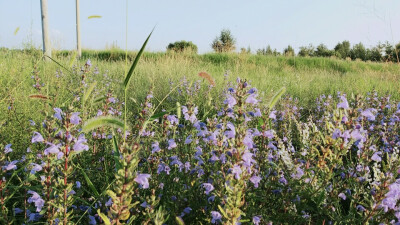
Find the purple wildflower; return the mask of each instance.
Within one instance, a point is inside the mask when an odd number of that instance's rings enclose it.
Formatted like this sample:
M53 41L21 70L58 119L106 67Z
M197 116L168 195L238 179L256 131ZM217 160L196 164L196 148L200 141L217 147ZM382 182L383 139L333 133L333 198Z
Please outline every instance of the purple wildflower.
M381 159L382 152L376 152L372 155L371 159L377 162L381 162L382 158Z
M216 224L214 223L221 222L222 216L219 212L215 211L211 211L211 214L212 218L211 223Z
M31 174L35 174L37 172L42 170L42 166L38 164L34 163L29 164L32 166L31 173Z
M176 144L174 139L170 139L169 141L168 139L168 150L170 150L177 147L177 144Z
M254 185L255 188L258 188L259 184L259 182L260 182L262 178L260 176L256 175L255 175L251 177L250 180Z
M247 97L247 98L245 102L249 104L257 104L258 102L257 98L256 100L257 94L255 93L251 94Z
M134 181L138 183L143 187L141 188L145 189L149 187L149 184L148 179L149 179L151 175L149 174L140 174L140 172L134 180Z
M232 173L238 181L240 179L240 175L242 172L241 168L239 167L241 166L235 165L232 169Z
M235 138L235 128L233 124L229 122L228 121L227 128L228 128L230 129L224 132L224 133L227 138Z
M205 190L205 191L204 193L208 195L209 195L210 192L214 190L214 188L212 184L210 183L203 183L202 186Z
M59 146L60 148L61 144L54 145L56 144L50 143L48 142L47 144L51 146L49 147L44 150L44 154L46 155L51 154L57 154L61 151L59 151Z
M343 193L341 193L337 196L343 199L344 200L346 200L346 195Z
M79 112L76 112L72 113L72 114L70 118L70 122L75 125L78 125L80 123L81 119L78 115L81 113Z
M227 98L224 102L224 104L227 104L228 106L228 108L232 108L233 106L237 104L237 103L236 99L231 95L229 94L228 93Z
M13 160L15 161L10 162L8 165L3 167L6 171L13 170L17 169L17 166L14 164L18 163L18 160Z
M375 110L377 109L370 108L365 110L360 114L365 117L369 120L374 121L375 119L375 115L372 113L377 111Z
M278 111L275 110L273 111L271 111L269 115L270 120L271 119L275 119L274 120L278 117L276 117L276 112Z
M341 95L343 96L340 97L342 102L341 102L337 104L337 108L349 109L349 104L345 96Z
M56 113L55 112L54 117L61 121L62 119L62 115L63 113L61 109L59 108L54 108L54 110Z
M38 193L34 192L35 191L28 190L28 193L31 194L32 194L32 196L28 198L28 203L35 203L36 211L39 212L40 212L42 208L44 205L44 200L40 197Z
M9 153L13 151L11 147L12 144L8 144L6 145L4 150L5 154Z
M78 139L74 145L73 148L73 150L79 152L85 150L89 150L89 149L88 145L84 145L87 144L87 139L86 139L84 134L81 134L78 138Z
M157 142L152 143L151 147L152 145L152 154L153 154L160 151L161 150L159 146L159 142L155 141Z
M44 142L43 136L39 133L38 132L34 132L34 136L33 134L32 141L30 142L35 143L40 142Z
M260 221L261 221L261 217L259 216L254 216L252 219L253 224L255 225L259 225Z

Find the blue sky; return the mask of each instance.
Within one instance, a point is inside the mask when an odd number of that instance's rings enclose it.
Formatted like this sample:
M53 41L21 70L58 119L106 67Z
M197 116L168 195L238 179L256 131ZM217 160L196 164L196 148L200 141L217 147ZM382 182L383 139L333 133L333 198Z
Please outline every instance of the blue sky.
M230 29L237 41L237 49L250 47L253 52L268 45L281 51L290 43L298 52L298 47L310 44L316 45L323 43L332 49L339 41L348 40L353 44L361 42L368 47L376 45L379 41L400 42L400 0L394 0L277 0L273 1L265 0L146 0L139 1L134 0L102 0L80 0L82 47L93 49L103 49L114 44L125 49L126 37L126 7L128 3L128 50L138 50L146 37L156 24L156 28L146 50L155 51L164 51L168 43L180 40L193 41L198 46L200 54L212 51L210 44L223 28ZM21 48L31 42L37 47L41 46L40 0L0 0L0 47ZM51 32L52 45L57 49L75 49L76 36L75 29L75 0L48 0L49 23ZM101 19L87 19L92 15L101 15ZM19 31L15 36L14 31L19 27Z

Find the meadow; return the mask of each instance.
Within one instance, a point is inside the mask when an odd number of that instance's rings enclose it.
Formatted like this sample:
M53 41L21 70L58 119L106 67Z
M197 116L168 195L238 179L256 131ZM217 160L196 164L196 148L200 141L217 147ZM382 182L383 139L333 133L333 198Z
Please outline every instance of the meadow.
M76 61L73 52L61 51L53 52L53 60L43 61L38 50L14 50L0 49L0 178L0 224L268 224L400 224L400 210L397 203L400 198L399 159L400 135L400 94L399 90L400 64L352 61L330 58L318 58L252 55L248 54L190 54L88 50L84 51L81 59Z

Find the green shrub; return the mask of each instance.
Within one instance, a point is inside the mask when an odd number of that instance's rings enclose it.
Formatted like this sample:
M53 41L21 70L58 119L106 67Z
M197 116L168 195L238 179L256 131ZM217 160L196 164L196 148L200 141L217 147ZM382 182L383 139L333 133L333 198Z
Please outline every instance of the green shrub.
M173 51L178 53L185 52L197 53L198 49L198 48L195 44L190 41L188 42L183 40L181 41L177 41L173 43L170 43L167 47L167 51Z

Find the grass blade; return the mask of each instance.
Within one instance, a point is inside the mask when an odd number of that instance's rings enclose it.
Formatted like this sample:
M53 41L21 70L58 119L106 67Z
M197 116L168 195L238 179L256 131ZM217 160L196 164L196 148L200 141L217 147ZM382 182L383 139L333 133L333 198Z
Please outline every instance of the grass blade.
M18 35L17 34L20 29L20 27L17 27L14 32L14 35Z
M135 69L142 54L143 53L148 41L150 38L154 30L154 27L153 29L142 46L140 50L135 58L133 63L129 71L128 72L124 81L124 89L126 90L128 86L129 82L134 70Z
M95 195L97 198L99 195L99 194L97 190L87 175L82 168L80 169L83 175L85 180L89 187Z
M47 57L48 58L64 69L70 73L71 74L73 74L73 72L57 61L51 57L50 57L46 55L42 56L44 57Z
M70 69L72 67L73 63L75 60L77 55L77 51L73 51L73 54L70 60L68 65Z
M84 125L82 131L86 133L92 130L103 126L107 126L120 128L124 128L124 122L114 117L107 116L104 116L100 117L96 117L88 120Z
M111 225L111 224L107 216L102 213L101 212L99 208L97 211L97 212L99 216L100 216L103 221L105 225Z
M118 146L118 143L115 135L113 135L113 140L114 154L114 158L116 169L116 171L119 171L122 167L121 163L120 162L120 154Z
M97 84L96 80L95 82L91 84L85 93L83 97L83 102L86 102L91 93L94 89Z
M92 15L88 17L88 19L99 18L103 17L99 15Z
M286 92L286 88L284 87L280 89L273 97L270 102L268 106L270 110L271 109L276 105L276 104L284 93Z

